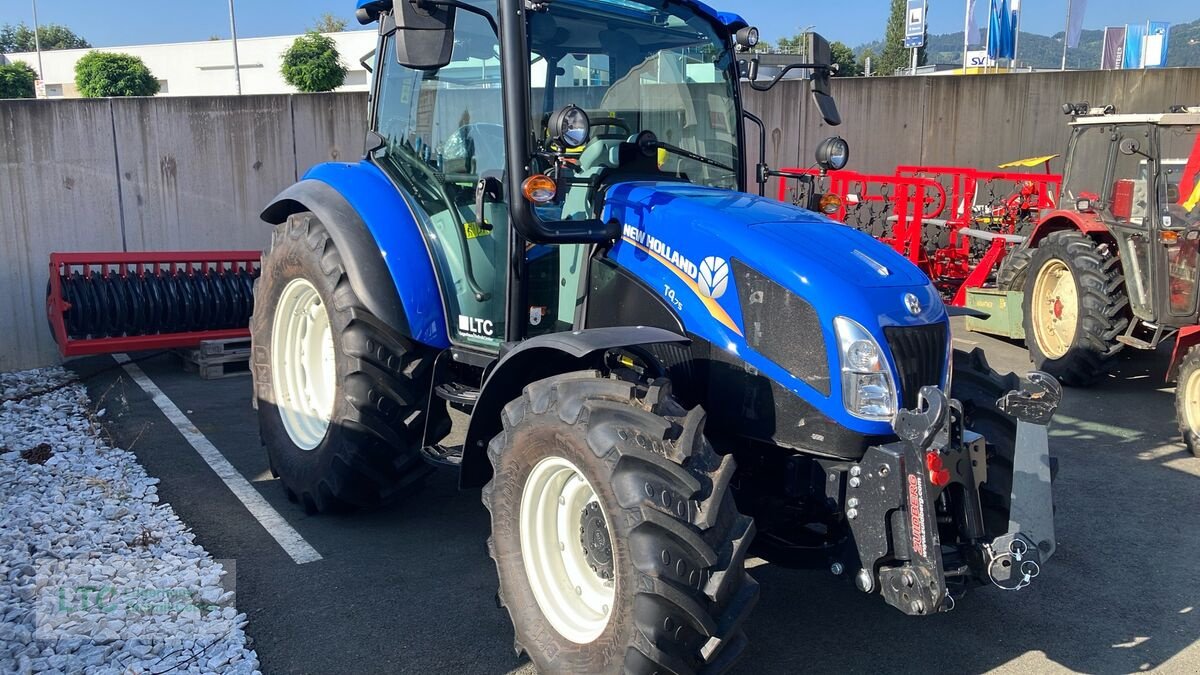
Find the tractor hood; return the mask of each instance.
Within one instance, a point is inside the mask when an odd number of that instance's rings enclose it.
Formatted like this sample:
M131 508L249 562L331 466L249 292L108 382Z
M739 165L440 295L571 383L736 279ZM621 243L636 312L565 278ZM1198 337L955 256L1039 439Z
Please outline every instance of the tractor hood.
M783 277L790 275L813 282L861 288L896 288L929 285L928 277L891 248L858 231L813 212L766 198L684 183L629 183L616 186L608 194L606 221L615 218L628 228L683 251L687 242L711 238L719 242L727 257L736 257L786 286L791 286Z
M677 315L687 332L711 343L815 405L828 418L861 434L891 434L890 423L850 418L842 403L839 348L833 321L842 316L862 326L883 348L913 331L939 333L930 353L906 363L926 363L932 370L920 378L923 384L943 384L949 340L948 314L937 290L920 270L889 247L860 232L805 209L751 195L684 183L634 182L615 185L607 191L603 220L621 224L621 236L608 257L641 281ZM895 364L904 359L902 344L894 343L892 369L897 382L908 381Z

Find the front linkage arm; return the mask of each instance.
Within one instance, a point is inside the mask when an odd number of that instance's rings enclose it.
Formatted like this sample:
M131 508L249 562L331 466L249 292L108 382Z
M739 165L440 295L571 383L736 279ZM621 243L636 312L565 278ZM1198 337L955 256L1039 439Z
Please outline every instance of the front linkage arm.
M1050 488L1050 465L1046 428L1061 398L1061 390L1051 377L1035 372L999 402L1003 410L1018 420L1009 530L998 538L985 532L977 486L986 481L986 439L964 428L961 405L933 386L921 389L918 409L901 411L894 426L900 441L868 449L862 461L850 468L846 489L846 514L862 565L855 582L864 593L879 590L887 603L912 616L951 610L955 604L946 577L975 575L1009 591L1025 587L1040 571L1040 564L1054 552L1053 506ZM950 556L954 569L947 569L939 533L936 503L954 484L960 541L971 542L965 551L961 545ZM930 478L940 472L940 488Z

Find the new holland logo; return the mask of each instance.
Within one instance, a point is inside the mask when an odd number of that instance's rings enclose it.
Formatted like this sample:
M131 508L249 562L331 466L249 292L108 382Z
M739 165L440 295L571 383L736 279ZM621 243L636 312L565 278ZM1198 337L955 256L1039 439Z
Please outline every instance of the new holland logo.
M714 300L722 297L727 292L729 277L729 264L724 260L716 256L705 258L699 266L698 285L701 294Z

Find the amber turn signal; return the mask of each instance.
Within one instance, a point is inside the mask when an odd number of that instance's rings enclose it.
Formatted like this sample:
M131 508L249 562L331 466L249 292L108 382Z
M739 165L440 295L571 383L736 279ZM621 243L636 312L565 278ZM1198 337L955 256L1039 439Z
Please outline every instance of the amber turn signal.
M529 201L536 204L545 204L550 202L555 198L557 191L557 186L554 180L543 174L538 174L530 177L525 180L522 185L522 191L525 198Z
M827 193L821 199L819 203L819 211L826 215L833 215L839 212L842 207L842 200L837 194Z

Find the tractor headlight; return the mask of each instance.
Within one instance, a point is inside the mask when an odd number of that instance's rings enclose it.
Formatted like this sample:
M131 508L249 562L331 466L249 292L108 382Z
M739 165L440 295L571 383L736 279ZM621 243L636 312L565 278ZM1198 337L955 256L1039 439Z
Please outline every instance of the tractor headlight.
M897 393L892 376L879 343L858 323L845 317L837 317L834 322L841 360L843 403L849 413L859 418L878 421L891 421L896 413L897 403Z

